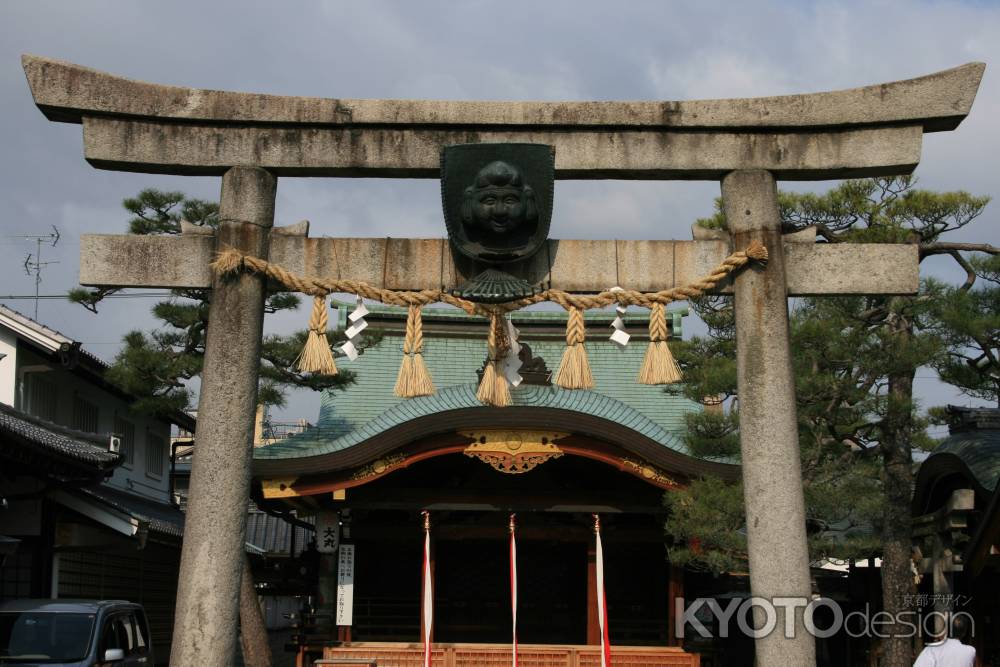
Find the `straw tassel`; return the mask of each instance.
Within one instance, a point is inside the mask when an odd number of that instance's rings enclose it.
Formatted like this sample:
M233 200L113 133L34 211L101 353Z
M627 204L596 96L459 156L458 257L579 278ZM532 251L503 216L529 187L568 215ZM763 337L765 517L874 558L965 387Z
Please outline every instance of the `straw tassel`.
M477 392L477 399L484 404L499 407L505 407L511 405L511 396L508 382L500 366L506 354L509 343L499 313L495 312L491 314L490 329L488 340L488 362L484 370Z
M397 396L406 398L430 395L436 391L433 382L422 355L423 337L421 307L417 305L410 305L408 309L406 329L403 348L403 357L394 391Z
M683 376L669 348L667 341L669 332L666 321L664 304L656 302L651 307L649 326L650 340L638 378L639 383L651 385L672 384L680 381Z
M566 336L567 346L554 381L557 385L566 389L588 389L593 388L594 382L586 350L584 346L585 334L585 324L583 312L580 308L571 306L567 323Z
M297 360L297 367L299 371L321 375L336 375L338 371L334 359L326 334L328 323L328 314L326 304L326 295L316 295L314 299L309 325L309 329L306 342Z

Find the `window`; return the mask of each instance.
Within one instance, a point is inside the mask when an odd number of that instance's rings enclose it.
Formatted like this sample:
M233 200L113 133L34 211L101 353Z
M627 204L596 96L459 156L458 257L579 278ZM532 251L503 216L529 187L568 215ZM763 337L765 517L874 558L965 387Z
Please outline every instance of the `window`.
M72 417L70 425L73 429L89 433L97 433L98 429L98 409L96 405L84 399L76 394L73 399L72 413Z
M126 655L129 653L130 643L131 625L127 616L121 615L115 615L106 620L103 628L98 657L102 658L105 652L110 649L121 649Z
M150 434L147 434L146 459L146 474L153 477L160 478L163 474L166 445L165 440L161 437Z
M38 373L26 374L24 381L26 386L25 394L27 401L26 412L41 419L52 422L56 421L57 411L57 391L54 383L44 378Z
M144 655L147 651L147 645L145 625L145 620L142 612L136 612L130 615L132 623L133 633L132 649L129 654L132 655Z
M135 425L116 414L114 421L113 432L120 436L121 453L125 465L130 466L134 464Z
M0 612L0 655L6 664L15 664L30 660L35 664L42 664L34 661L41 658L43 663L77 663L86 657L95 620L93 614L26 611L22 612Z

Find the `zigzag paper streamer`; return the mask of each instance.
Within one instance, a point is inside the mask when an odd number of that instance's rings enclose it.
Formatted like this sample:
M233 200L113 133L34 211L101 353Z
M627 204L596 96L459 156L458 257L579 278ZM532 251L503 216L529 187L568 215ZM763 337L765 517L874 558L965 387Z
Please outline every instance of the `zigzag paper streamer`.
M616 344L620 349L624 349L627 345L631 336L626 330L623 318L626 313L626 305L620 304L615 307L616 317L610 326L614 330L609 337L610 341ZM625 291L620 287L616 286L610 289L611 292L616 292Z
M368 325L364 318L369 312L363 302L362 297L358 296L355 309L348 315L348 319L351 324L344 332L348 340L340 349L350 361L354 361L359 355L359 351L357 345L359 343L361 334Z
M519 357L521 346L517 339L520 332L514 326L510 319L504 319L504 325L509 343L509 347L502 363L502 371L509 384L513 387L519 386L523 379L519 372L522 362Z

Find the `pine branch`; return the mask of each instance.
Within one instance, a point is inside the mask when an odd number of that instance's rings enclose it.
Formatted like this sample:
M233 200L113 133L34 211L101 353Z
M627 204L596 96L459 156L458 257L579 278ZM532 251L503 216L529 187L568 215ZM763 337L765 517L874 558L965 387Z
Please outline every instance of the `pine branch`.
M1000 254L1000 248L990 244L951 242L936 242L924 243L920 244L920 255L921 259L928 256L943 254L950 254L955 251L964 252L979 252L994 255Z

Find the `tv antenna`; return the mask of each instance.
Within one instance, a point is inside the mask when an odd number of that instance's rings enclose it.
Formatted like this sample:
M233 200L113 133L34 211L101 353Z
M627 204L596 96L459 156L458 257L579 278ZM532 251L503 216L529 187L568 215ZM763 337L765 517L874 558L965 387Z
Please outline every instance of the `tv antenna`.
M36 241L36 252L33 257L30 252L23 263L27 275L34 276L35 280L34 318L37 322L40 288L42 280L42 271L45 266L60 263L56 261L42 261L42 245L55 247L60 239L60 234L57 228L53 225L52 232L46 235L18 235L14 237Z

